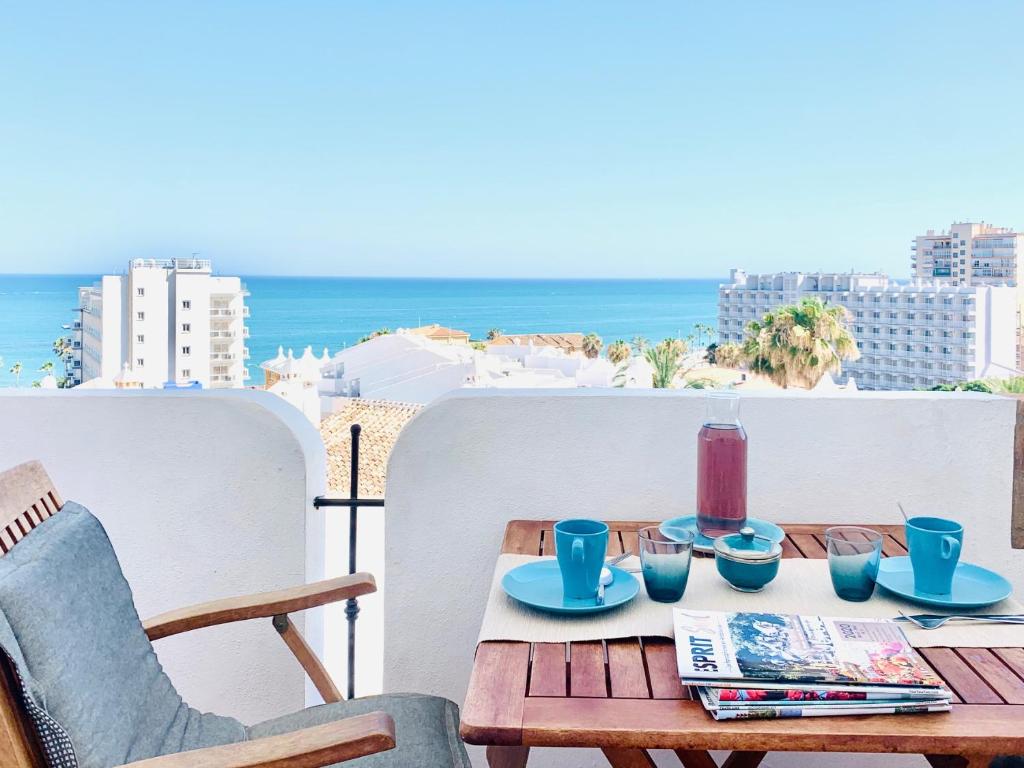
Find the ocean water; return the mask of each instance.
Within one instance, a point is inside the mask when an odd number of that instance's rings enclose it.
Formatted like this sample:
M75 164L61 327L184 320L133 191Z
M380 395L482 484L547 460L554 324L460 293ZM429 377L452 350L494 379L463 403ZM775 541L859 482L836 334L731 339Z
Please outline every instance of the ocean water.
M252 381L260 381L258 363L275 355L279 344L298 353L311 344L318 355L326 345L333 353L379 327L397 328L436 323L469 331L474 338L483 338L491 327L510 333L559 332L595 332L607 343L640 335L653 340L690 334L695 323L716 325L718 279L653 280L346 278L252 276L243 278L252 296L248 297ZM39 366L52 358L51 343L73 319L78 287L99 279L89 275L0 275L0 386L14 386L9 369L16 360L23 363L22 386L40 377Z

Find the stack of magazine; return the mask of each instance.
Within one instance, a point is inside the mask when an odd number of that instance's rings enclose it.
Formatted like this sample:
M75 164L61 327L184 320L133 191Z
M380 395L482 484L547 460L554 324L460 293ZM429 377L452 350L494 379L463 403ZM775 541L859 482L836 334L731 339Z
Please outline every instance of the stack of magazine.
M758 613L732 613L674 609L674 625L679 674L684 685L694 686L701 702L716 720L849 715L941 712L949 711L951 692L913 650L897 623L874 619L850 619Z

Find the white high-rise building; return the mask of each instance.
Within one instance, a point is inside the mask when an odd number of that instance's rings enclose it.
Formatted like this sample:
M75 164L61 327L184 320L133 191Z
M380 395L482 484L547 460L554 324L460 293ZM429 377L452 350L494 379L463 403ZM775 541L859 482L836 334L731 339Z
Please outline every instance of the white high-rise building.
M886 390L924 388L940 384L987 377L1004 378L1015 375L1016 363L1017 288L1005 286L956 286L932 280L915 280L907 284L892 282L885 274L829 273L804 274L795 272L749 275L743 270L733 269L730 283L719 287L719 341L737 343L744 340L746 324L781 305L794 303L806 296L819 297L824 303L842 305L850 312L850 325L862 358L843 364L843 376L853 376L861 388Z
M124 275L105 275L93 286L79 288L79 320L73 326L75 384L98 378L111 381L125 375L147 387L161 387L168 383L198 382L205 388L241 387L248 376L245 368L248 309L243 302L248 294L238 277L213 276L209 259L181 258L171 260L133 259Z
M928 279L936 278L954 285L1017 285L1017 260L1024 235L1009 228L997 227L981 222L958 222L951 225L950 229L938 234L930 229L927 234L916 237L912 250L913 273L916 277Z

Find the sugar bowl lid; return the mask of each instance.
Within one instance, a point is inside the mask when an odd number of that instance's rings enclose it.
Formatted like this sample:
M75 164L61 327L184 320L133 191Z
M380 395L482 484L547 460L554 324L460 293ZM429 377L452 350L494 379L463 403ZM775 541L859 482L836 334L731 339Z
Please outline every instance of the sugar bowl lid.
M767 537L757 535L752 527L746 526L737 533L725 535L715 538L714 543L715 555L729 559L744 562L758 562L775 560L781 557L782 550L781 545Z

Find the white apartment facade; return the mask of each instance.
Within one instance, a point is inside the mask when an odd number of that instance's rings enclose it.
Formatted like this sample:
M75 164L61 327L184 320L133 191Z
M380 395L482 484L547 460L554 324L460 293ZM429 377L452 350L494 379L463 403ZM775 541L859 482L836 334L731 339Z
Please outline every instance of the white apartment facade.
M98 379L111 382L125 369L145 387L162 387L169 383L199 382L204 388L242 387L248 376L245 368L248 309L243 301L248 294L238 277L214 276L210 260L192 258L167 260L133 259L124 275L105 275L95 285L79 288L79 318L73 326L74 380L76 384Z
M956 222L947 230L940 233L930 230L924 235L916 237L912 250L913 275L925 279L938 279L953 285L1016 285L1018 277L1017 262L1024 235L1009 228L993 226L984 222Z
M915 280L906 284L893 282L883 273L786 273L752 274L732 269L731 282L719 287L719 341L741 343L746 323L781 305L793 303L806 296L818 297L825 303L842 305L850 312L850 325L862 357L844 364L843 375L854 377L860 388L880 390L915 389L966 380L991 377L1004 378L1016 374L1017 288L1002 286L957 286L933 280Z

